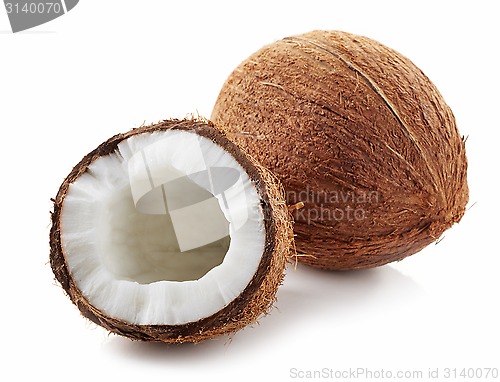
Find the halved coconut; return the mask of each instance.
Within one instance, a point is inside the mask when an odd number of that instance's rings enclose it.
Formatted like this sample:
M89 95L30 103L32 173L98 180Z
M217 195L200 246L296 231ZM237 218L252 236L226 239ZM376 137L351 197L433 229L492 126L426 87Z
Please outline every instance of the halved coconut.
M254 322L271 308L290 252L293 235L283 191L278 181L209 122L194 120L170 120L114 136L86 156L71 172L61 186L55 200L50 239L52 268L57 279L84 316L113 332L133 339L174 343L195 342L236 331Z

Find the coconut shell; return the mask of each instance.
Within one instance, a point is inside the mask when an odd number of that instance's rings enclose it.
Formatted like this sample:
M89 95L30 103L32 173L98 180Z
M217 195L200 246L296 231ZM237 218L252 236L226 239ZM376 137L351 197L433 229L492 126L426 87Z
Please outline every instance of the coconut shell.
M276 178L242 150L209 122L200 120L169 120L153 125L134 129L124 134L115 135L84 157L80 163L74 167L62 184L54 201L54 208L52 214L52 225L50 233L50 264L57 280L84 317L114 333L136 340L171 343L198 342L224 334L231 334L255 322L270 311L275 301L276 292L284 276L285 264L292 254L293 233L290 216L284 198L283 188ZM61 244L61 213L69 186L84 173L92 162L115 151L119 143L134 135L170 129L192 131L211 140L231 154L246 171L252 181L256 185L260 198L265 220L265 249L254 277L238 297L218 312L199 321L180 325L135 325L107 315L97 309L82 293L73 279L65 258L65 254Z
M284 183L288 204L304 202L305 208L295 211L295 241L300 261L318 268L344 270L374 267L402 259L417 252L440 237L445 230L462 218L468 201L467 166L464 141L458 132L454 116L435 86L410 60L399 53L369 38L338 31L314 31L305 34L283 39L262 48L239 65L223 85L212 113L212 120L226 131L228 135L273 172Z

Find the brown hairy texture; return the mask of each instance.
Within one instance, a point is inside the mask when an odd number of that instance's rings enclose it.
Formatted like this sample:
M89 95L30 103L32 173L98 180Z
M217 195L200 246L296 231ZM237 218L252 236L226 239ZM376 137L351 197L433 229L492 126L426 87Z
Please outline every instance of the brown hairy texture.
M230 334L256 322L261 316L267 314L273 306L277 289L282 281L286 263L292 255L293 234L290 217L284 198L284 191L278 180L235 144L228 140L226 136L207 120L169 120L153 125L134 129L124 134L119 134L109 139L83 158L63 182L55 199L50 236L50 263L56 277L71 300L85 317L114 333L138 340L172 343L197 342L224 334ZM64 251L61 245L61 213L64 206L64 199L71 184L86 171L89 165L98 158L114 152L120 142L134 135L170 129L175 129L194 132L211 140L231 154L245 170L256 187L260 196L265 219L264 224L266 235L265 249L259 266L253 278L242 293L222 310L200 321L179 325L135 325L107 315L97 309L84 296L73 279L65 259Z
M457 129L453 114L434 85L409 59L389 48L368 38L337 31L314 31L302 35L286 38L262 48L238 66L223 85L212 114L212 120L227 132L229 136L267 167L283 182L289 204L303 201L305 208L295 211L295 241L300 261L319 268L342 270L373 267L402 259L417 252L440 237L445 230L462 218L468 201L467 166L464 142Z

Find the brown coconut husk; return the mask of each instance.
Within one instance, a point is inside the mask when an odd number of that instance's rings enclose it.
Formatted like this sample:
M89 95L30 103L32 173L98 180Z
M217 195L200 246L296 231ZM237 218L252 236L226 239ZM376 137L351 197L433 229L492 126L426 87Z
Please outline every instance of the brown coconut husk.
M417 252L440 237L442 233L462 218L468 200L467 165L464 140L459 134L453 114L432 82L410 60L399 53L369 38L338 31L314 31L302 35L286 38L264 47L240 64L223 85L211 117L228 135L273 172L284 184L289 205L303 201L305 208L295 212L295 240L300 261L319 268L342 270L374 267L404 258ZM348 219L348 212L358 211L358 219Z
M54 209L52 213L52 227L50 233L50 263L56 278L83 316L114 333L136 340L152 341L169 343L198 342L225 334L231 334L255 322L270 311L275 301L276 292L284 276L285 265L292 255L292 247L293 235L290 216L284 198L283 188L276 178L249 156L208 121L191 119L193 120L170 120L149 126L134 129L124 134L119 134L111 138L84 157L63 182L54 201ZM265 219L264 224L266 235L265 250L257 270L252 280L239 296L220 311L199 321L180 325L136 325L108 316L92 305L80 291L73 278L67 264L61 242L61 213L64 206L64 200L70 186L78 177L85 173L92 162L101 157L114 152L120 142L134 135L170 129L192 131L215 142L233 156L246 171L258 190Z

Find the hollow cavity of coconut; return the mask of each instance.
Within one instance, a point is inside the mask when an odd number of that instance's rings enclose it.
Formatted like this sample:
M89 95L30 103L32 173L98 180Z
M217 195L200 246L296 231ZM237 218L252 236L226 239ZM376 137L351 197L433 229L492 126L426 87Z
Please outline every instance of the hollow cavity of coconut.
M262 48L238 66L224 84L213 111L212 120L283 181L289 204L303 201L305 208L295 211L295 239L299 260L315 267L341 270L374 267L407 257L439 238L443 232L463 216L468 198L466 175L467 167L464 142L457 129L453 114L434 85L411 61L397 52L371 39L342 32L315 31L301 35L287 38Z
M61 186L55 200L50 236L51 266L58 281L84 316L112 332L132 339L172 343L195 342L236 331L254 322L271 308L289 255L293 236L282 189L277 180L208 122L192 120L172 120L114 136L86 156L71 172Z

